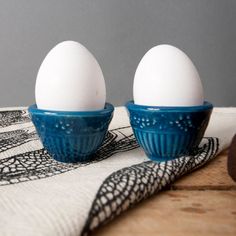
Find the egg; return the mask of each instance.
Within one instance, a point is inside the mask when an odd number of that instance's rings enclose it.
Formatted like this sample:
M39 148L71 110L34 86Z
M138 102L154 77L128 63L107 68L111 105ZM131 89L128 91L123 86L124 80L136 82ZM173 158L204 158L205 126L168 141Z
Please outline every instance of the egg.
M179 49L170 45L159 45L150 49L142 58L137 68L134 78L133 91L134 103L138 105L157 106L195 106L202 105L204 101L203 90L202 84L198 72L189 57Z
M39 109L63 111L91 111L104 109L106 98L106 92L105 83L102 71L96 59L84 46L77 42L71 41L64 41L55 46L47 55L40 66L37 76L35 90L35 97L37 106Z

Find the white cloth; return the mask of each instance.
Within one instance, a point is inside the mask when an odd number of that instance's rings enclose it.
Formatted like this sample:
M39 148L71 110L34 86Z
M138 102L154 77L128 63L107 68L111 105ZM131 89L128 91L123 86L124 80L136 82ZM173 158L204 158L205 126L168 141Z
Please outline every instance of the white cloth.
M163 163L156 163L149 160L138 146L132 133L125 107L117 107L115 111L113 120L109 128L110 132L103 146L99 150L91 163L83 164L65 164L57 162L50 157L44 149L24 108L5 108L0 110L0 235L25 235L32 235L36 236L47 235L85 235L101 224L110 220L130 206L155 193L181 176L201 166L216 156L219 152L228 147L233 136L236 132L236 108L215 108L205 135L210 138L204 138L200 146L199 153L193 157L182 157L176 160Z

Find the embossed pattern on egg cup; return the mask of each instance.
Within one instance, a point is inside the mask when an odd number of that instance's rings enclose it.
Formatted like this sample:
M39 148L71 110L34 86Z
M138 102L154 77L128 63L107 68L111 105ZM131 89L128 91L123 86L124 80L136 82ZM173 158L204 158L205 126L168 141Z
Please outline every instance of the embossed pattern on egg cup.
M80 112L73 112L51 111L38 109L36 105L31 105L28 109L32 121L40 138L44 147L53 158L58 161L67 163L86 162L91 160L91 155L94 154L101 145L105 137L109 125L112 118L114 109L113 105L106 103L103 110Z
M208 124L213 107L212 103L206 102L201 106L183 107L162 107L135 105L133 101L130 101L125 105L129 112L131 125L135 136L139 144L143 149L148 157L152 160L159 161L166 161L174 159L184 155L194 154L203 136Z

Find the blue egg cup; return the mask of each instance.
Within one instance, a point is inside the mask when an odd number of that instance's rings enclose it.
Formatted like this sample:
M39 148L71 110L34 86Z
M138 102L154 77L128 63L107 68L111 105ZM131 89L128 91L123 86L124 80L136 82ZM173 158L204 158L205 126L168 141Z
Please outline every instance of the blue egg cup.
M132 101L126 102L126 108L128 109L130 117L130 122L135 136L139 144L144 150L146 154L151 160L158 161L166 161L174 159L184 155L189 155L194 154L203 136L208 124L212 112L213 106L211 103L207 102L200 106L182 107L165 107L149 106L137 105Z
M67 163L84 162L90 161L92 156L101 145L105 137L108 127L113 115L114 108L112 104L106 103L104 109L95 111L75 112L43 110L38 109L36 105L31 105L28 109L30 116L44 147L53 158L58 161Z

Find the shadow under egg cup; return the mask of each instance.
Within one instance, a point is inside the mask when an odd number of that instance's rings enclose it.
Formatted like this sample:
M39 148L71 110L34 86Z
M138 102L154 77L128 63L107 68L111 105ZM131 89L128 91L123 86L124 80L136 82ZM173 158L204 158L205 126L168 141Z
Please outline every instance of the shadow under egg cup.
M61 111L55 111L38 109L36 105L31 105L28 109L32 121L42 142L44 147L53 158L58 161L67 163L86 162L91 160L91 155L95 153L102 144L108 129L111 120L112 120L114 108L112 104L106 103L104 109L93 111L81 111L77 112Z
M134 134L139 144L143 149L148 157L152 160L157 161L166 161L174 159L184 155L190 155L194 153L202 139L208 124L212 112L213 106L211 103L205 101L203 105L187 107L165 107L136 105L133 101L126 102L126 107L129 111L130 121Z

